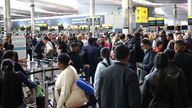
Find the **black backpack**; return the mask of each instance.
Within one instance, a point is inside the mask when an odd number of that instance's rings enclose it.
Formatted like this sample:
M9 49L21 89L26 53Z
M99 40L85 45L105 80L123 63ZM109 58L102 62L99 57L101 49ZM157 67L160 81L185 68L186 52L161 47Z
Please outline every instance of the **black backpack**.
M101 63L106 67L110 66L106 63L102 61Z

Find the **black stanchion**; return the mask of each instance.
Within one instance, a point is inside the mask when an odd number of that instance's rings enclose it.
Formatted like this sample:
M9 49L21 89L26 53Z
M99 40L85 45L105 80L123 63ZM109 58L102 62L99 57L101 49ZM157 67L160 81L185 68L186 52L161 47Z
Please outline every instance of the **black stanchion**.
M48 82L46 82L44 83L45 89L45 108L48 108L48 100L49 102L48 97Z

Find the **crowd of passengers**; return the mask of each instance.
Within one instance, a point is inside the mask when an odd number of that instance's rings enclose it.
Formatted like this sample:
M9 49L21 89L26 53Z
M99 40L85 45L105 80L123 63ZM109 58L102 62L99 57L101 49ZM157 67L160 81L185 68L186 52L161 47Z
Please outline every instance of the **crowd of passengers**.
M184 34L180 32L172 33L166 33L166 31L161 31L156 33L152 32L144 33L142 29L139 29L132 34L108 33L100 34L100 38L95 38L91 37L91 34L73 34L69 35L58 33L60 34L55 34L49 33L32 36L29 34L26 35L27 54L29 54L32 61L32 58L41 59L45 58L52 59L56 56L58 66L61 72L56 81L54 93L56 108L67 108L66 103L73 90L73 83L78 79L80 79L80 74L84 73L85 75L86 81L93 85L95 94L94 93L99 108L192 108L192 32L187 32ZM25 61L19 58L17 52L14 51L11 34L8 34L6 41L0 44L0 58L1 66L0 89L0 104L1 108L24 108L26 107L23 101L22 83L26 84L29 88L36 88L37 85L29 80L28 75L21 63ZM139 70L141 74L137 74Z

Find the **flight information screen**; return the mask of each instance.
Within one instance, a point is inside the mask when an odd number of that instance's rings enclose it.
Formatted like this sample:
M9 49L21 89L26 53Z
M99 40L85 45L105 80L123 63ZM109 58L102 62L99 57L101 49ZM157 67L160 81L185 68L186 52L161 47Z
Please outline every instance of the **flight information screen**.
M188 21L188 25L192 25L192 18L189 18Z
M158 26L164 26L164 20L156 20L157 27Z
M156 26L156 21L155 20L153 21L148 21L149 26Z

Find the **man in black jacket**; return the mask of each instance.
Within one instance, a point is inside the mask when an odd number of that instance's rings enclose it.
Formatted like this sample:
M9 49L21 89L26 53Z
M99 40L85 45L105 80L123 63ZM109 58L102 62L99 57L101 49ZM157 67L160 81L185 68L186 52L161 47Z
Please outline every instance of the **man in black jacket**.
M136 71L137 66L136 68L136 62L142 62L143 61L144 53L141 48L140 43L140 34L141 33L137 32L135 34L134 32L134 37L129 40L126 44L127 46L130 50L129 65L128 63L129 68L130 68L135 71Z
M79 46L77 42L72 42L74 43L71 43L70 47L71 51L68 53L70 57L72 62L72 66L74 66L74 67L77 71L78 75L79 74L81 73L81 69L83 69L83 63L82 58L79 53L78 50L79 50Z
M179 91L176 80L171 76L166 74L165 68L166 69L168 65L168 58L167 54L163 53L159 53L155 58L154 60L155 68L152 73L148 74L145 78L144 83L142 89L142 93L141 97L142 101L142 107L145 108L183 108L181 103Z
M43 55L45 47L45 45L42 40L40 40L35 47L35 50L34 51L37 55L38 56L35 58L40 59L44 58Z
M164 42L163 43L163 46L162 51L164 51L167 47L169 41L167 39L166 32L165 31L161 31L160 34L160 41Z
M83 54L84 58L83 56L83 61L85 64L89 64L90 66L89 71L90 76L91 74L92 81L92 85L94 82L94 78L97 65L99 61L98 60L97 52L96 39L94 38L89 38L88 43L88 45L84 47L84 56Z
M175 64L179 67L184 71L184 75L186 79L187 89L189 93L190 101L191 103L192 101L192 82L191 84L192 80L192 71L191 73L192 69L192 65L191 67L192 61L192 55L186 52L185 51L185 46L184 41L180 40L177 40L175 43L176 56L175 59Z
M99 104L100 108L141 108L141 94L140 92L138 79L136 73L130 70L127 65L128 65L128 63L129 49L124 45L119 45L115 50L115 54L117 61L112 65L103 70L103 71L100 78L98 86L98 96Z

